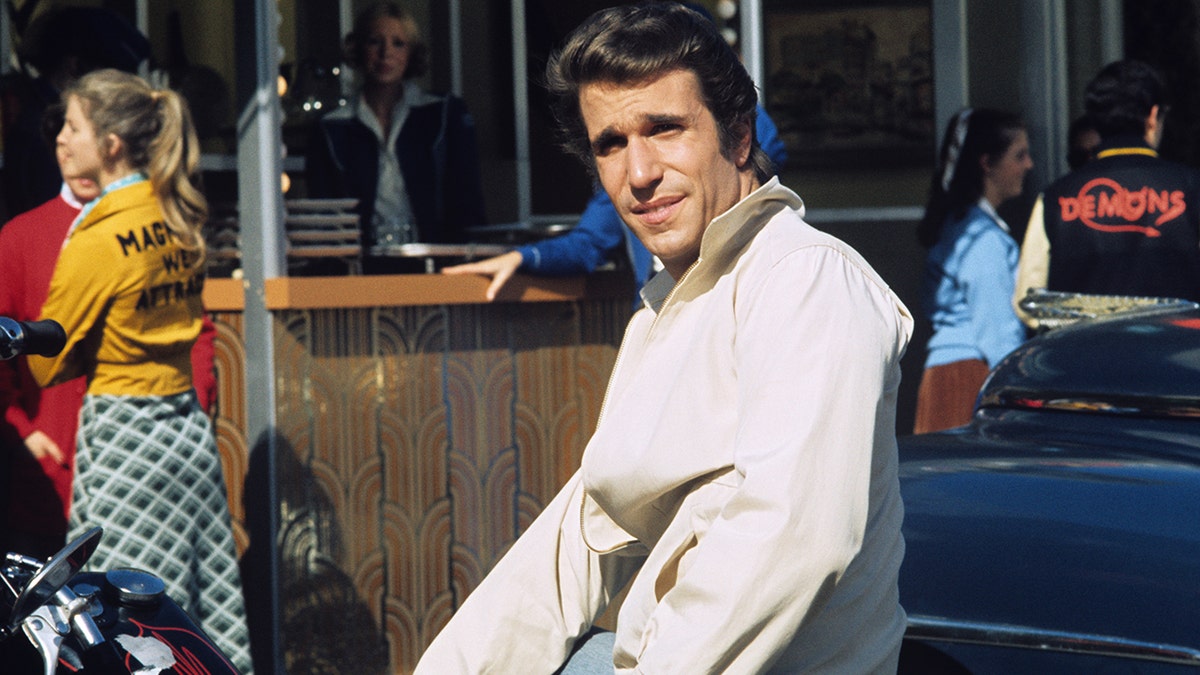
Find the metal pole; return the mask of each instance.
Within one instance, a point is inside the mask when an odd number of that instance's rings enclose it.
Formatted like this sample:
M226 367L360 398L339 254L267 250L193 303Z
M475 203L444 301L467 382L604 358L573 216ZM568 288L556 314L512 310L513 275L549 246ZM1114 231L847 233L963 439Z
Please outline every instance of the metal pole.
M148 4L149 0L137 0L135 7L135 19L136 27L143 36L149 37L150 33L149 28L149 8ZM148 77L150 73L150 59L145 59L139 65L139 74L144 78Z
M4 58L3 63L0 63L0 73L9 73L13 68L13 51L12 28L10 15L6 8L0 8L4 10L0 12L0 54Z
M967 17L966 0L933 0L931 17L934 63L935 119L935 142L932 146L936 161L937 145L940 141L940 130L944 128L951 117L968 102L968 78L969 72L967 48Z
M1066 25L1064 0L1022 0L1022 86L1023 112L1029 132L1032 156L1038 159L1029 178L1033 186L1044 186L1067 171L1065 159L1060 149L1067 146L1068 118L1066 56Z
M763 30L762 0L742 0L740 10L740 50L744 64L750 76L758 87L760 94L760 103L765 100L764 71L765 56Z
M1123 4L1122 0L1100 0L1101 26L1101 46L1102 66L1124 58L1124 39Z
M461 19L462 5L461 0L449 0L448 6L449 16L449 38L451 69L451 92L459 97L463 97L463 58L462 35L462 23Z
M269 606L269 650L274 672L282 674L284 662L281 654L279 561L278 554L279 500L276 479L276 457L273 320L266 306L265 279L280 276L285 264L281 230L283 221L281 108L277 88L281 47L278 34L280 19L277 0L253 0L253 12L238 13L237 25L238 103L240 112L237 123L238 210L242 244L246 402L246 437L251 449L251 466L265 466L263 485L253 486L266 494L257 502L267 513L253 514L265 522L253 529L251 546L263 554L257 559L266 589L253 588Z
M517 223L530 224L532 217L532 187L529 131L528 126L529 114L527 60L525 20L525 0L511 0L511 23L513 34L512 42L513 54L513 82L515 133L516 175L516 189L518 206Z

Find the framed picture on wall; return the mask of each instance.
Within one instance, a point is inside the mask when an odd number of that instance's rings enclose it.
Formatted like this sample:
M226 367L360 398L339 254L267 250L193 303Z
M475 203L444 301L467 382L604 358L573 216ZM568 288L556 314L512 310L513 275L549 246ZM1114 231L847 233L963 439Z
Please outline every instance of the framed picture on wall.
M935 141L930 3L897 0L818 2L810 0L766 0L764 4L765 72L765 104L788 149L790 166L803 168L903 165L926 163Z

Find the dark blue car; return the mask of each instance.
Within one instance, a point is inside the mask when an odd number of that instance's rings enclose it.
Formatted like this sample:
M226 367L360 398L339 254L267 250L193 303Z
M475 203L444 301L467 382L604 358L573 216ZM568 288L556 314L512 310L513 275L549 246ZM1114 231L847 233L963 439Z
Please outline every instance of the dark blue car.
M900 439L900 475L905 506L906 555L901 574L901 599L910 619L899 671L903 673L1200 673L1200 307L1187 302L1160 303L1052 330L1029 341L999 364L982 388L972 423L955 430Z

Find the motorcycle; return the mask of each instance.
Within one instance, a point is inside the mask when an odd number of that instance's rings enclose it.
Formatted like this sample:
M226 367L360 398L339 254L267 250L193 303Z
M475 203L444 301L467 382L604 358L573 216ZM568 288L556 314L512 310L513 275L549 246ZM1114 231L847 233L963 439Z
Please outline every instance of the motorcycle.
M0 646L23 633L36 652L45 675L60 673L151 675L174 673L180 675L237 674L236 668L174 600L166 594L163 579L145 570L115 569L104 572L83 570L104 533L98 526L77 537L47 561L15 553L7 553L0 571ZM0 316L0 361L23 354L54 355L61 351L67 339L61 326L53 321L20 322ZM13 672L11 662L2 666L3 672Z

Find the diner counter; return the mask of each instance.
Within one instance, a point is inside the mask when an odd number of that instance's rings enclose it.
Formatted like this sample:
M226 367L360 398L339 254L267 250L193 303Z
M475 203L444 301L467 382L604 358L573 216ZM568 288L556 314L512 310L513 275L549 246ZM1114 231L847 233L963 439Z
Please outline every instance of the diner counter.
M634 296L630 275L614 271L555 280L517 275L494 303L484 300L488 280L480 276L416 275L275 278L262 288L269 323L251 325L244 310L249 288L239 279L215 278L207 280L202 300L216 325L217 408L214 419L249 602L255 607L279 606L280 646L288 664L335 664L338 672L411 672L420 653L495 562L576 469L596 421ZM270 443L247 430L248 409L264 402L248 400L246 381L248 374L269 375L274 399ZM269 329L274 357L263 363L247 363L244 334ZM276 569L277 598L263 597L273 585L263 574ZM250 627L260 639L261 616Z
M479 275L408 274L404 275L371 276L351 275L331 277L283 277L267 279L264 284L265 303L268 310L337 308L361 308L377 306L419 306L476 304L487 303L485 292L491 280ZM633 298L633 288L627 274L619 272L600 272L586 277L553 278L516 275L505 285L494 302L570 302L589 299ZM211 312L243 311L246 281L233 278L210 278L206 282L203 294L204 307Z

